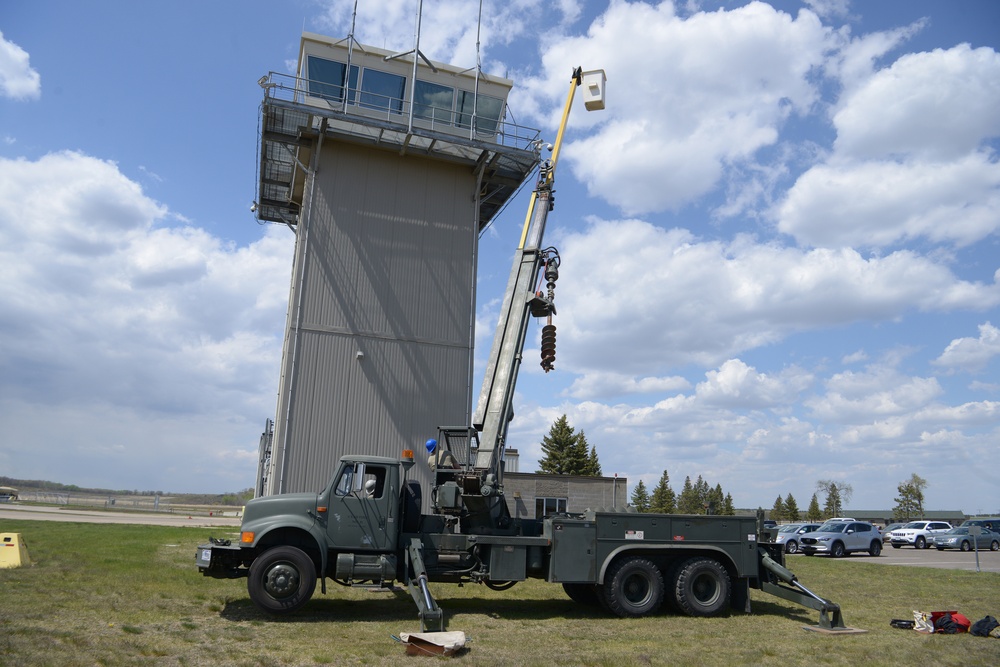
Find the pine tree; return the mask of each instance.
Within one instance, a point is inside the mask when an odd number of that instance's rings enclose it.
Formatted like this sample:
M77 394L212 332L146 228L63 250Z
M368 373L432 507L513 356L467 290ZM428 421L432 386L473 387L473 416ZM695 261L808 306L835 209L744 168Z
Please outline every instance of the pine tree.
M588 476L601 476L602 472L595 447L590 446L582 429L577 435L577 456L581 456L586 461L578 474Z
M702 514L706 513L707 507L709 500L709 487L707 482L699 475L695 484L695 489L697 496L699 508L698 513Z
M785 505L780 493L775 501L770 514L770 519L771 519L777 522L784 520L785 516Z
M702 508L700 500L689 476L687 476L677 501L678 512L685 514L698 514L702 512Z
M712 514L719 514L722 510L724 502L724 496L722 491L721 484L717 484L715 488L708 492L708 512Z
M597 454L595 446L591 446L591 448L588 463L589 470L587 474L591 476L602 476L603 472Z
M542 445L543 457L539 462L538 473L595 476L601 476L601 468L595 448L587 442L584 432L575 433L564 414L553 423L548 434L543 439Z
M548 434L543 438L542 447L543 457L539 462L539 468L538 472L552 474L566 474L566 450L575 445L576 437L564 414L552 424Z
M669 478L668 471L664 470L658 483L653 492L651 499L651 512L670 514L676 511L676 495L669 484Z
M800 518L800 512L795 499L791 493L789 493L784 502L786 520L792 522L797 522Z
M638 512L649 512L650 508L650 499L645 486L642 480L639 481L632 493L631 502Z
M725 497L722 514L728 516L735 516L736 513L734 503L731 494L727 493Z
M819 504L817 495L815 492L812 496L807 512L807 518L809 521L816 522L822 518L822 513Z

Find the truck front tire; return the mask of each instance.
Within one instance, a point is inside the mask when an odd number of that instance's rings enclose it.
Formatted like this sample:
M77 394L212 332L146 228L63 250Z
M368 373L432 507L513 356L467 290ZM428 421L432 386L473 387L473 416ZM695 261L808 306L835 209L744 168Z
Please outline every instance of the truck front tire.
M605 582L601 588L604 604L608 610L620 617L638 617L657 612L662 603L664 586L662 573L654 563L647 559L639 557L624 557L613 564L605 576Z
M284 614L294 612L300 608L310 599L315 588L317 578L315 565L308 555L298 548L287 546L280 546L269 549L255 559L249 570L248 585L249 596L256 606L266 612L273 614Z
M674 594L679 610L690 616L711 616L724 610L730 604L731 590L731 580L724 566L716 560L702 557L696 557L688 560L680 566L674 589Z

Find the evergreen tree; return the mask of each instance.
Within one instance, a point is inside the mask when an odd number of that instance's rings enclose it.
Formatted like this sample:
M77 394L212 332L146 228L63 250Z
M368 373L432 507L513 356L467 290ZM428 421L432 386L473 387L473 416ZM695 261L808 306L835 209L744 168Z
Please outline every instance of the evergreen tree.
M542 445L543 457L538 463L540 473L597 476L601 475L601 468L597 456L596 449L589 445L583 432L575 433L564 414L553 423L548 434L543 439Z
M822 513L819 504L817 495L815 492L812 496L807 512L807 519L812 522L820 521L822 517Z
M591 476L602 476L602 468L599 462L595 446L591 446L588 464L589 471L587 474Z
M708 512L712 514L721 514L725 501L721 486L721 484L717 484L715 488L709 491L708 496Z
M727 493L724 501L722 514L728 516L735 516L736 513L734 503L731 494Z
M790 522L797 522L800 518L800 512L795 499L791 493L789 493L784 501L785 515L785 519Z
M653 492L651 499L651 512L670 514L676 511L676 495L669 484L669 478L668 471L664 470L658 483Z
M573 447L576 442L576 435L569 425L565 413L553 423L547 435L543 437L542 447L543 457L539 462L539 468L538 472L552 474L566 474L567 462L567 450Z
M640 479L633 491L631 499L631 504L640 512L644 513L650 511L650 499L643 481Z
M577 435L577 447L579 450L576 456L582 456L586 462L579 474L587 476L601 476L602 472L595 447L590 446L582 429Z
M780 493L776 499L770 513L770 519L771 519L777 522L784 520L785 516L785 505Z
M685 514L698 514L702 513L702 505L698 497L697 492L689 476L687 476L677 501L678 512Z
M697 495L699 508L698 513L702 514L706 513L707 507L709 500L709 487L707 482L705 482L700 474L695 482L695 490Z

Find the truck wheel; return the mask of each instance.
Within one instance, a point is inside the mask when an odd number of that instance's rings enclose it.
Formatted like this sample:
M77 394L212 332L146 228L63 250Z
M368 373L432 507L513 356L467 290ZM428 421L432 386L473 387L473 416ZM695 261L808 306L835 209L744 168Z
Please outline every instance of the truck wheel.
M590 584L574 583L564 583L562 585L565 592L570 599L579 604L589 606L598 606L600 603L597 591L594 585Z
M926 539L922 536L918 536L915 541L914 545L916 549L922 549L926 548Z
M873 540L868 551L871 556L876 557L880 556L882 549L882 544L880 540Z
M835 558L840 558L846 556L846 551L843 543L839 542L835 542L831 548L831 555Z
M691 616L709 616L720 612L730 604L731 581L728 573L721 563L710 558L696 557L685 562L680 568L674 592L677 603L681 611Z
M663 597L663 576L658 567L652 562L644 558L636 557L625 557L613 564L606 574L602 592L605 606L614 614L621 617L637 617L656 612L662 603Z
M293 612L300 608L311 598L316 582L316 569L312 560L300 549L288 546L279 546L268 550L255 559L250 568L248 580L248 591L251 599L258 608L273 614L283 614Z

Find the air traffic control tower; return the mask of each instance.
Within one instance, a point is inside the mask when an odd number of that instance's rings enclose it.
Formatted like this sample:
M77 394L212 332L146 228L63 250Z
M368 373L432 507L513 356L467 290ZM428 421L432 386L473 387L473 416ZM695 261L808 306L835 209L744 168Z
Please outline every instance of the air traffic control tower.
M477 245L479 234L539 163L539 132L507 122L506 102L512 81L426 60L418 49L399 55L346 39L303 33L296 76L272 73L262 78L258 196L254 205L257 220L288 225L296 239L276 413L261 439L256 495L322 490L346 452L397 457L405 447L424 454L424 441L436 435L438 425L470 424ZM409 475L429 482L427 466L417 465Z

